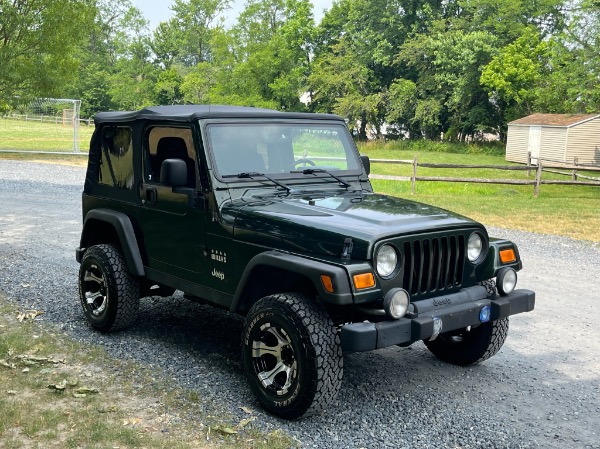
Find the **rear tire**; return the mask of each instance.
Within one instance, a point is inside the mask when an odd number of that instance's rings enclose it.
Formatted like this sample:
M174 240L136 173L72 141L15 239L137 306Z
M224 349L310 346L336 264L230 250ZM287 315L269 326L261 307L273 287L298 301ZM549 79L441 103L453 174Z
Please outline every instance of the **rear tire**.
M462 329L455 331L440 334L434 341L424 341L425 345L437 358L448 363L461 366L465 366L481 362L493 356L500 350L504 343L508 333L509 323L508 318L504 318L499 320L483 323L469 331Z
M334 401L340 388L343 374L343 360L339 337L331 319L325 310L312 300L295 292L265 297L257 302L249 311L244 328L242 344L242 358L249 386L263 407L270 412L284 419L294 419L306 414L314 414L323 410Z
M93 327L102 331L112 331L126 328L136 320L138 315L140 294L139 280L129 273L125 260L118 246L110 244L102 244L90 247L83 256L79 272L79 286L80 300L86 317Z

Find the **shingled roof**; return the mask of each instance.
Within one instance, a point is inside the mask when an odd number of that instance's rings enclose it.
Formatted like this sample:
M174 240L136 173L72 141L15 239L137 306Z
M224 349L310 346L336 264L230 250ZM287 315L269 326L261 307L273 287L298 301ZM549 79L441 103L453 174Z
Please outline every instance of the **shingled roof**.
M581 123L600 116L599 114L533 114L508 123L511 125L532 125L545 126L568 127Z

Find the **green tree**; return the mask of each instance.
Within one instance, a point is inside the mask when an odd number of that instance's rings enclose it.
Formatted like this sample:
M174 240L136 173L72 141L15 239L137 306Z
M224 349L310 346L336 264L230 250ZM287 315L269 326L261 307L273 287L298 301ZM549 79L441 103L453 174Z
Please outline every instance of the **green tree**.
M98 0L96 4L94 21L88 32L86 43L78 48L77 56L84 70L80 70L71 90L73 96L82 99L82 116L90 116L101 110L114 109L131 109L155 103L162 90L155 86L159 76L159 69L153 65L148 24L138 9L133 6L131 0Z
M217 79L219 68L208 62L204 62L198 64L188 72L182 81L181 88L185 102L200 104L209 103L223 103L223 101L215 101L216 97L212 91L217 84Z
M415 117L402 117L404 127L427 123L427 130L421 129L422 134L438 136L442 132L446 138L463 140L475 138L487 129L502 133L505 128L507 110L503 99L496 94L490 98L490 78L502 75L488 73L482 79L482 71L497 56L499 51L533 30L533 35L548 36L559 31L564 24L561 10L562 0L544 0L533 2L523 2L519 0L500 2L489 0L454 0L434 5L423 1L416 15L422 19L413 24L411 33L401 46L394 62L398 72L397 79L406 79L415 82L417 103L424 106L414 108ZM388 104L388 109L393 111L396 106ZM498 56L496 67L502 60ZM432 133L435 126L438 130ZM391 102L394 96L389 96Z
M197 96L208 98L213 102L275 108L289 110L301 110L305 107L298 101L304 90L309 70L310 45L314 24L312 17L312 6L308 0L250 0L232 30L215 32L211 41L214 54L210 67L205 65L199 66L185 80L186 99ZM209 76L210 89L200 85L199 73Z
M98 61L93 61L85 64L85 71L80 71L80 76L77 81L76 90L72 91L70 96L75 97L81 100L81 107L80 116L83 118L90 118L98 112L114 109L111 97L109 93L110 87L110 73L102 63ZM81 75L85 72L85 76Z
M481 74L481 84L487 89L492 100L502 118L500 131L503 138L507 122L535 112L537 102L538 90L543 79L547 74L547 69L549 62L549 43L541 39L539 31L533 27L528 27L518 39L500 50L484 68Z
M160 25L155 33L153 48L159 59L168 69L174 60L186 67L194 67L199 63L212 61L211 42L214 30L222 27L222 15L230 6L231 0L175 0L171 8L175 16L167 22Z
M210 90L214 87L221 63L215 57L213 42L220 43L225 34L222 15L230 6L230 0L175 0L172 9L174 17L167 21L160 23L155 31L150 45L155 57L155 66L160 73L155 88L155 101L161 104L172 104L184 101L196 103L211 102Z
M558 38L548 40L549 55L547 65L544 71L544 76L540 77L536 86L532 109L536 112L561 113L596 113L600 108L600 88L597 81L600 74L593 68L597 61L597 55L590 59L588 53L581 48L565 42Z
M75 79L78 67L75 49L85 40L86 31L90 28L94 15L94 9L88 0L47 0L43 1L33 0L0 0L0 101L9 102L16 96L26 97L39 96L62 96L67 86Z
M457 0L462 12L453 22L462 29L474 31L485 31L497 37L501 46L507 45L523 35L526 29L532 26L538 29L542 35L551 35L560 31L564 25L564 13L565 0L538 0L534 1L512 0Z
M183 81L182 77L175 68L170 68L170 69L159 72L154 88L154 97L157 103L162 105L177 104L182 102L183 98L182 85Z
M171 20L160 23L154 31L151 43L151 47L155 57L155 62L160 66L161 66L168 71L176 62L182 50L179 38L178 23L176 20L172 19Z
M415 117L418 101L417 92L418 92L416 83L410 80L404 79L397 79L391 84L387 93L386 105L387 104L386 120L390 125L395 125L400 133L406 133L409 138L414 138L418 135L419 129L417 126L418 122Z
M494 110L480 81L482 67L492 58L496 51L497 39L494 35L484 31L476 31L468 32L448 30L434 39L432 43L432 51L435 56L434 62L436 75L435 79L444 96L443 106L448 116L446 121L447 127L445 131L449 133L450 137L462 140L475 137L478 133L494 127L495 123L491 119L495 118Z
M416 115L411 119L404 118L410 125L422 124L421 133L431 138L439 138L443 132L446 138L462 140L474 137L483 130L494 126L494 111L486 92L480 84L481 68L487 64L495 52L496 37L484 31L467 32L462 30L447 29L447 21L439 20L433 23L428 33L417 35L409 40L402 46L396 63L408 67L416 87L416 95L419 106L414 109ZM419 135L413 131L412 136Z
M341 39L330 47L331 51L324 53L315 61L311 75L309 79L312 94L313 106L317 111L335 113L347 118L351 129L358 125L357 135L360 140L367 140L367 124L377 122L382 97L376 88L377 82L373 71L361 63L351 48L347 45L345 40Z
M160 71L151 61L152 57L148 27L148 23L137 8L131 6L120 21L119 31L116 33L115 46L117 50L117 59L110 80L111 86L109 90L113 103L119 109L133 110L156 103L155 87Z
M377 135L384 121L390 96L385 93L395 79L406 78L402 68L393 65L395 53L406 39L414 24L421 4L430 3L398 0L339 0L325 15L315 34L315 56L313 66L310 87L314 92L314 102L311 106L313 110L336 112L350 120L351 126L358 122L358 134L361 139L366 138L367 125L371 125ZM328 70L339 70L344 76L337 73L328 73ZM345 76L353 77L345 80ZM328 98L329 93L335 95Z
M425 137L432 140L440 139L440 131L442 124L441 119L443 111L443 106L439 100L435 98L425 98L417 101L413 121L418 124L423 135Z
M567 17L566 26L562 33L557 33L550 42L550 48L551 56L547 75L542 81L542 86L539 90L538 106L551 111L596 113L600 108L600 59L600 2L596 0L579 0L568 3L570 7Z

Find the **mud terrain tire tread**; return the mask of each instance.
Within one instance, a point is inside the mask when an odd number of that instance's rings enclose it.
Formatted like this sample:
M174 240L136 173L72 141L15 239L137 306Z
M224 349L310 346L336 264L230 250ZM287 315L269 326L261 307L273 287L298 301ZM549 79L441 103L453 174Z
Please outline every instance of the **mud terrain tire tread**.
M464 329L462 333L463 341L453 341L453 337L457 333L441 334L436 340L423 342L432 353L441 360L456 365L465 366L482 362L495 355L502 347L508 334L509 322L508 318L504 318L499 320L484 323L468 332Z
M113 244L100 244L90 247L84 254L79 272L79 289L81 304L88 319L93 327L102 331L114 331L124 329L130 326L138 317L140 298L140 281L129 273L125 259L118 246ZM103 274L106 281L107 294L106 299L107 303L105 312L97 316L93 315L85 297L85 285L84 278L86 271L91 265L96 265Z
M242 357L247 377L251 388L263 406L272 413L286 419L293 419L303 416L310 416L324 411L336 398L342 383L343 373L343 357L339 336L330 317L324 308L308 297L295 293L285 293L265 297L255 303L248 313L243 333L242 348ZM299 370L298 378L300 393L288 406L277 405L273 395L269 395L261 384L253 367L252 344L249 340L256 328L268 320L274 320L279 317L278 322L286 325L285 330L296 344L296 348L302 348L304 364Z

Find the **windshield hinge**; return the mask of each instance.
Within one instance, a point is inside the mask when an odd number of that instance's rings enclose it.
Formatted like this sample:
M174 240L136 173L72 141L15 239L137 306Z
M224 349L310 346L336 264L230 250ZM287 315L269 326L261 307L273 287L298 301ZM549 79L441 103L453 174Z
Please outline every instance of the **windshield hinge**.
M344 245L341 257L343 261L344 260L348 260L351 258L351 254L353 249L353 240L350 238L346 238L344 241Z

